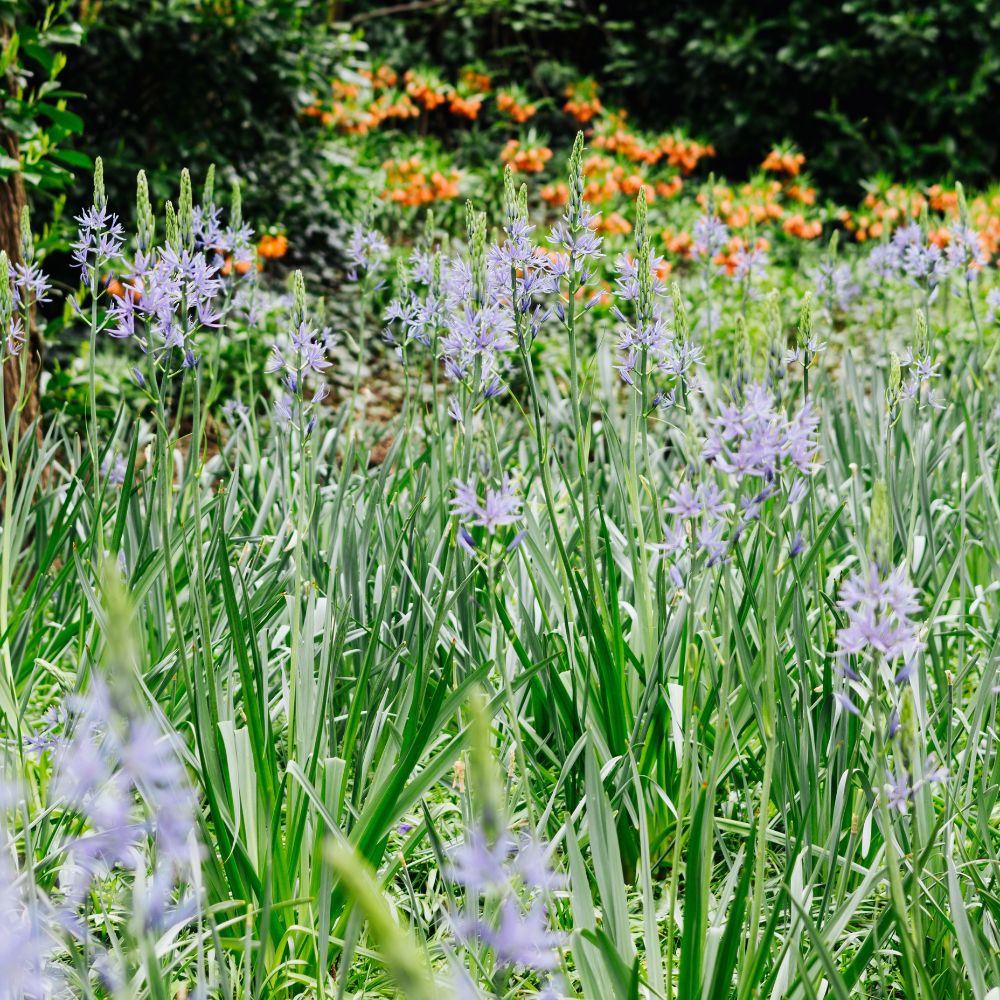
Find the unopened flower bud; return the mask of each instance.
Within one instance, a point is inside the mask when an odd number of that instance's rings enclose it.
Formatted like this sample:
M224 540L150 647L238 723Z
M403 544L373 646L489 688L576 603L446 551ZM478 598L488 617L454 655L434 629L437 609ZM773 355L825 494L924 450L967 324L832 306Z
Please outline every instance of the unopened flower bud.
M888 491L885 481L881 479L876 479L872 487L871 518L869 529L869 543L872 554L877 564L883 567L887 565L891 538L891 532L890 509Z
M155 240L155 218L150 199L147 178L145 172L141 169L137 175L136 213L139 249L146 252L152 247Z
M172 202L168 201L164 205L165 217L165 240L168 245L175 248L179 248L179 235L177 217Z
M107 204L107 200L104 181L103 159L99 156L95 159L93 193L94 206L102 210Z
M798 342L798 346L800 350L806 350L812 338L813 332L813 305L811 292L807 292L800 306L799 318L797 330Z
M183 248L192 249L194 241L193 204L193 197L191 179L189 171L185 167L181 173L177 215L178 238Z
M674 316L674 326L677 337L682 341L686 341L689 334L689 327L686 310L678 283L675 280L670 287L670 293L673 306Z
M238 180L233 180L231 187L230 212L230 225L232 229L237 230L242 226L242 215L241 192L240 186Z
M214 194L215 170L215 164L211 163L208 168L203 188L201 205L207 209L213 204Z
M26 263L30 263L34 257L34 250L33 235L31 230L30 217L30 213L27 205L22 206L20 222L20 231L21 239L20 243L22 260Z

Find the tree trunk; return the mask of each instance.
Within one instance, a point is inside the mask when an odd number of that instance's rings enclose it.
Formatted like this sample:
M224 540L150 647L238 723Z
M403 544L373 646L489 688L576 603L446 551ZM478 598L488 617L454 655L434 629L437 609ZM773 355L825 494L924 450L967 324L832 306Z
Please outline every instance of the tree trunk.
M0 183L0 249L5 250L12 264L21 263L21 212L26 203L24 181L20 173L13 173ZM28 352L26 372L27 385L23 390L26 401L21 412L22 430L37 417L39 403L38 388L42 342L35 323L30 322L22 349ZM4 344L3 386L5 411L9 418L19 397L22 359L9 357ZM19 160L18 137L14 134L0 129L0 149L13 159ZM5 330L0 335L6 336Z

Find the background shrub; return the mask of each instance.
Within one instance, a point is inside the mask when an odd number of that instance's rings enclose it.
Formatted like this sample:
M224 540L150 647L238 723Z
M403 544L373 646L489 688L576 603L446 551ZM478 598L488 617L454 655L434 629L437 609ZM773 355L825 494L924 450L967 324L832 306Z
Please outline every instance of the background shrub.
M985 0L956 0L917 6L898 0L852 0L832 5L806 0L761 3L640 0L595 4L582 0L509 0L497 3L444 3L404 18L376 16L383 3L350 4L374 51L391 45L454 67L484 52L545 82L545 61L559 59L599 78L609 101L623 104L646 126L679 125L711 137L719 152L721 172L738 174L759 163L771 142L786 137L806 151L818 180L833 196L856 198L857 179L880 171L922 179L956 176L974 184L992 180L1000 166L1000 146L993 123L1000 90L1000 7Z

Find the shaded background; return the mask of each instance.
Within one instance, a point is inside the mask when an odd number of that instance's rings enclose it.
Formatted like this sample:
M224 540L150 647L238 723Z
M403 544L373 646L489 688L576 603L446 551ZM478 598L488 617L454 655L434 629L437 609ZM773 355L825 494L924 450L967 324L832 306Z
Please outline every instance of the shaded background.
M898 0L797 1L780 3L559 0L405 0L394 2L286 0L88 0L67 5L64 23L77 30L59 79L81 129L64 147L105 156L111 203L128 213L137 168L146 168L156 200L175 195L178 168L186 164L199 179L211 161L218 165L220 182L241 178L247 217L259 225L278 222L296 235L288 262L320 277L336 264L346 222L358 209L350 158L299 112L304 104L361 59L388 58L398 69L425 64L453 78L459 67L476 61L502 79L528 81L533 91L558 96L566 81L587 73L597 78L605 105L628 107L633 125L661 130L678 124L717 148L713 168L724 176L747 176L776 142L792 141L806 153L812 175L826 195L852 205L862 196L861 182L879 173L910 181L958 180L982 188L1000 173L996 110L1000 101L1000 4L991 0L948 0L921 8ZM55 187L71 207L89 197L88 170L75 163L75 176ZM22 23L41 18L44 5L23 0L0 0L0 11ZM555 113L537 124L556 140L576 124ZM28 193L36 205L50 192L44 185Z

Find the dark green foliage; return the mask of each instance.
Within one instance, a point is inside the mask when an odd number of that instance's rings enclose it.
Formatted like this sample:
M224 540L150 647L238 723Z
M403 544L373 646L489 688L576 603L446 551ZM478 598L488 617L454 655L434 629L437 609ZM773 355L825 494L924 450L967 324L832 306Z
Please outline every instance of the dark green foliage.
M304 95L322 90L358 44L327 22L328 8L305 0L173 0L163 4L148 0L111 0L102 4L88 30L86 44L65 72L69 85L87 95L77 106L85 122L88 148L102 153L109 165L108 190L112 203L128 206L133 198L136 171L142 165L148 172L154 205L176 196L176 164L187 164L198 184L212 161L219 168L221 192L235 176L244 184L244 217L257 224L280 223L293 233L307 232L311 260L323 256L329 267L343 230L341 206L330 191L338 185L328 175L339 166L316 148L317 129L304 126L299 113ZM295 239L288 262L297 263L307 242Z
M1000 6L987 0L958 0L917 6L901 0L854 0L830 4L807 0L765 3L637 0L607 2L536 0L529 4L507 1L443 3L401 18L372 16L384 3L351 4L374 51L405 51L411 62L422 58L452 67L475 58L496 59L538 79L540 60L559 60L598 78L607 103L627 106L636 121L657 129L679 123L716 144L721 173L735 176L758 164L772 144L787 138L803 149L818 180L831 194L851 201L858 195L858 180L880 171L917 180L953 176L980 184L992 180L1000 167L1000 146L994 125L1000 90Z

